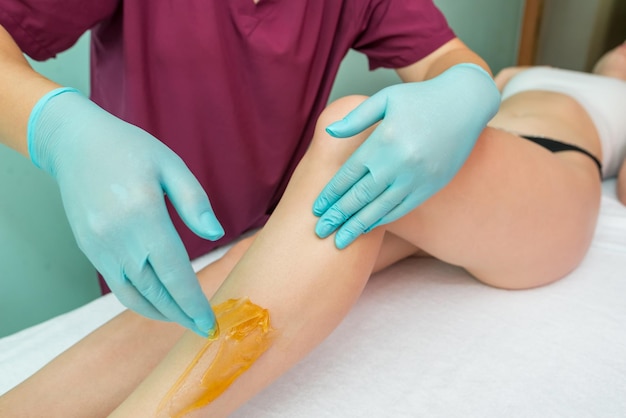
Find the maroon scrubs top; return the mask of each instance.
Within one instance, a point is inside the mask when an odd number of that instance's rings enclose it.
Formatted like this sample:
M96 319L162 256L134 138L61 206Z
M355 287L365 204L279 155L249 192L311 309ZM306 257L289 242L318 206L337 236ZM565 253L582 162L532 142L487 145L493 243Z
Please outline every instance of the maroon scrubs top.
M146 130L165 143L183 159L205 189L227 235L216 243L199 238L188 229L170 207L171 217L192 259L263 224L277 203L293 170L309 144L317 117L326 104L340 63L349 49L353 48L366 54L371 70L380 67L396 68L409 65L426 56L454 37L444 17L430 0L261 0L256 4L248 0L0 0L0 23L8 30L25 53L36 60L45 60L72 46L83 33L92 28L91 63L91 99L109 112Z

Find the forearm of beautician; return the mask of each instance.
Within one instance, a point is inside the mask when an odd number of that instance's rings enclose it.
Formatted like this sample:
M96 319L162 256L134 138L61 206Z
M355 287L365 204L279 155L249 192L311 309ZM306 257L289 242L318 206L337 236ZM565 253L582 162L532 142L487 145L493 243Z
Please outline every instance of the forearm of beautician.
M33 70L8 32L0 25L0 142L28 157L26 136L29 116L32 109L40 98L50 91L60 86L45 78Z
M313 213L320 218L315 231L319 237L326 238L336 231L334 238L336 246L341 249L351 244L359 235L404 216L444 187L454 177L469 155L478 137L499 106L500 96L487 64L458 40L453 40L421 61L397 71L406 82L385 88L368 99L342 119L328 126L327 131L337 138L348 138L378 123L372 134L353 154L321 192L313 206Z
M488 65L480 56L470 49L460 39L455 38L444 45L423 59L413 64L395 70L403 82L418 82L428 80L436 77L455 65L465 63L477 65L485 70L488 74L492 75L491 69Z

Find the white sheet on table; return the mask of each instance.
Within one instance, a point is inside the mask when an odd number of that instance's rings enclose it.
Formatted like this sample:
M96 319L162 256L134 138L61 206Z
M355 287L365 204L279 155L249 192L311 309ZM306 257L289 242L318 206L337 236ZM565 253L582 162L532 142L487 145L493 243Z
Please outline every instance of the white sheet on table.
M550 286L527 291L502 291L479 284L462 270L434 260L411 258L371 278L355 307L335 332L307 358L237 412L234 417L550 417L626 417L626 209L617 202L612 189L614 182L608 181L594 242L580 267L566 278ZM77 310L0 340L0 394L17 384L75 341L123 309L112 296L106 296Z

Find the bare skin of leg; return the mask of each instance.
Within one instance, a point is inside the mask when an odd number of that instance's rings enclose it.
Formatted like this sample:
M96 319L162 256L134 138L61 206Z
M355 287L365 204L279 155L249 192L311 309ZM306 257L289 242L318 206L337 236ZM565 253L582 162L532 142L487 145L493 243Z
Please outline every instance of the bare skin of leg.
M559 278L577 264L588 245L595 221L599 191L596 168L584 157L571 153L557 156L512 135L488 128L467 163L451 184L406 218L386 228L439 258L465 267L483 281L497 287L522 288L541 285ZM264 386L289 363L294 363L329 333L348 310L367 279L378 253L380 268L415 252L414 246L386 233L381 253L382 227L343 251L337 251L330 240L319 240L313 234L312 202L325 182L365 136L335 141L319 130L313 145L298 170L279 208L263 231L262 239L251 248L223 288L212 300L216 303L228 297L249 297L256 303L271 310L273 326L281 331L281 340L219 399L210 406L225 413ZM74 371L68 375L87 385L72 384L85 389L83 398L69 400L65 394L62 403L82 402L89 410L78 406L59 416L103 416L127 394L161 358L181 331L167 324L155 324L127 312L123 320L107 325L64 355L34 383L0 401L0 411L16 411L15 406L31 398L28 393L48 393L37 389L46 378L58 383L47 386L58 393L37 403L41 405L59 403L58 388L65 387L68 378L67 367ZM155 406L203 341L189 334L123 408ZM226 257L199 274L207 295L211 295L241 255L247 242L235 247ZM320 125L324 126L352 108L361 99L351 98L332 105L321 119ZM144 340L136 336L152 333L169 342L156 341L154 346L143 345ZM111 400L102 400L99 411L93 409L93 399L102 399L102 393L110 394L112 387L117 389ZM120 328L125 328L117 345L108 343L109 333L120 333ZM338 285L341 290L325 297L319 290L329 290ZM284 361L285 346L293 354L288 363ZM98 376L98 388L94 382L94 376ZM14 414L18 416L43 416L39 415ZM110 354L115 347L117 355Z
M249 297L253 302L269 310L277 335L271 347L251 368L217 399L201 410L191 413L187 416L226 416L302 358L334 329L357 299L372 270L386 230L443 260L463 266L485 283L503 288L525 288L543 285L561 277L577 265L588 247L597 215L599 195L599 181L595 166L575 155L557 157L514 136L494 129L487 129L460 173L443 191L400 220L363 236L345 250L339 252L330 240L320 240L312 232L316 219L311 213L311 203L330 177L364 137L356 137L349 140L333 140L319 131L311 148L296 171L282 201L268 223L211 300L216 305L231 298ZM112 416L131 417L157 410L159 403L190 361L206 342L192 333L187 333L165 359ZM340 114L353 107L355 98L333 105L342 107Z

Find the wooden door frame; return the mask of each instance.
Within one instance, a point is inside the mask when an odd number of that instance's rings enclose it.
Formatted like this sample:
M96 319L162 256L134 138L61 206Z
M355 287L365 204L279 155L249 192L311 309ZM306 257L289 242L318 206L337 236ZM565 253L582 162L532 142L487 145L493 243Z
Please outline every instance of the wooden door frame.
M542 11L543 13L544 0L525 0L524 10L521 27L519 47L517 61L517 65L532 65L535 63L535 59L538 41Z

